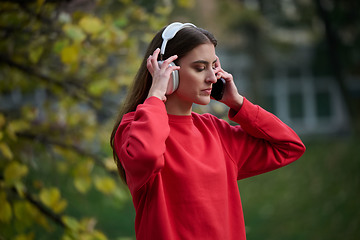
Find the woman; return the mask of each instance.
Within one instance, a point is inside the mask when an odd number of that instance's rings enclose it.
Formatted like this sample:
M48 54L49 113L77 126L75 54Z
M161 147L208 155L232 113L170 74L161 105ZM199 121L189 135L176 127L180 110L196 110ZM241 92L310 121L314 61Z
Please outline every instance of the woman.
M238 93L232 75L223 70L215 52L217 42L213 35L207 31L189 24L181 27L167 43L165 53L159 49L166 40L161 37L164 29L155 36L150 45L127 98L112 132L111 143L120 174L129 187L136 212L135 227L137 239L246 239L243 214L237 180L270 171L286 165L298 159L305 152L305 147L295 132L270 113L251 103ZM192 103L205 105L210 102L212 86L220 77L226 80L224 95L220 101L230 107L229 118L240 125L232 126L210 114L199 114L192 112ZM179 71L179 87L174 93L167 94L168 85L174 71ZM161 53L166 60L161 64L158 63Z

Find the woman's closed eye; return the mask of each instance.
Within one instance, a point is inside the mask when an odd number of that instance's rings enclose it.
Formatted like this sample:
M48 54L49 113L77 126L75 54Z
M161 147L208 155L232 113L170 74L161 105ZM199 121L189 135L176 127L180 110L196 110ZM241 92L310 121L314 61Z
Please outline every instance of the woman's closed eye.
M204 65L200 66L196 66L194 67L196 71L201 72L205 70L206 68L206 66Z

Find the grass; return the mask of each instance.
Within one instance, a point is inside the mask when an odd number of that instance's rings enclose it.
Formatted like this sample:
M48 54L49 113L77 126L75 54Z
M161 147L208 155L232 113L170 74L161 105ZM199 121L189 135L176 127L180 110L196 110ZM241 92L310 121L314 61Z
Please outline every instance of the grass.
M303 157L295 163L278 170L258 176L240 181L239 186L242 198L248 239L254 240L259 239L265 239L269 240L276 239L288 240L307 239L359 239L360 235L360 177L359 173L360 167L360 139L323 139L315 141L306 141L307 150Z

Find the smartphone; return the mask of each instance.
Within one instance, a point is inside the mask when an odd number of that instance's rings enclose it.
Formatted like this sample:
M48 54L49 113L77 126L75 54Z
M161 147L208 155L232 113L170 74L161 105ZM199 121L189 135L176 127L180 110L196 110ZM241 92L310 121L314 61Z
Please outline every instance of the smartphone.
M212 85L212 89L211 96L212 97L216 100L218 100L218 101L222 99L225 87L225 83L226 81L222 78L221 78L217 80L217 82Z

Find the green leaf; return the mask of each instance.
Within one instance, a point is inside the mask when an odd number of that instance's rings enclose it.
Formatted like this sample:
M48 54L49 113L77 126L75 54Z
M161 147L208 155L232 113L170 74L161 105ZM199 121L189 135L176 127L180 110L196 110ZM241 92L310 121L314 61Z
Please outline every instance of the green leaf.
M86 37L86 36L82 29L79 27L72 24L66 24L63 26L63 30L67 36L76 42L82 42Z
M41 46L34 48L30 50L29 54L29 58L31 62L35 64L38 63L39 60L43 52L44 48Z
M15 140L17 139L16 134L17 133L26 130L30 128L30 124L27 121L23 120L14 120L10 122L9 123L6 130L7 130L8 135L11 136L12 139Z
M12 211L10 203L7 201L6 197L6 193L4 192L0 192L0 221L5 223L9 223L12 218Z
M89 92L95 96L99 96L105 92L107 90L111 88L111 81L108 79L101 79L103 80L98 80L91 83L88 87Z
M14 183L14 187L18 193L20 197L24 197L25 189L25 184L24 186L23 182L19 181L17 181Z
M101 232L96 230L92 233L92 237L91 240L107 240L107 237Z
M16 132L17 133L26 130L30 128L30 124L27 121L23 120L12 120L11 123L10 121L6 127L6 132L9 138L15 141L17 140Z
M80 225L78 221L74 218L70 216L64 216L63 215L62 220L66 226L70 229L74 231L77 231L79 229Z
M122 16L120 17L114 21L115 26L121 28L126 27L124 26L128 25L128 19L124 16Z
M11 160L13 159L13 154L9 146L4 142L0 142L0 150L3 156L8 159Z
M4 175L5 183L9 185L13 185L28 173L28 169L26 165L20 164L20 163L16 161L11 161L6 167L4 171Z
M64 39L66 40L60 40L56 41L53 47L53 51L57 54L61 54L62 50L66 47L69 46L70 42L69 39Z

